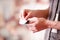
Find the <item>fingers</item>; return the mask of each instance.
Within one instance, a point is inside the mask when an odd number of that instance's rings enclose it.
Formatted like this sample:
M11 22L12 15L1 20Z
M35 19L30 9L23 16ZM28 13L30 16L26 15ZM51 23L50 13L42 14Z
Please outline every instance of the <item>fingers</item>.
M35 24L27 24L27 28L32 31L34 32L38 31L37 30L35 26Z
M26 16L25 19L27 19L31 17L32 17L31 14L33 12L29 12Z
M29 11L30 10L26 10L25 8L24 13L24 17L26 17Z
M29 19L27 19L31 22L30 25L35 25L33 27L36 27L34 28L38 31L48 28L46 23L46 19L42 18L38 18L34 17ZM32 29L33 29L33 28L32 28Z
M29 20L29 24L33 24L31 23L35 24L39 21L38 18L34 17L32 18L27 19Z

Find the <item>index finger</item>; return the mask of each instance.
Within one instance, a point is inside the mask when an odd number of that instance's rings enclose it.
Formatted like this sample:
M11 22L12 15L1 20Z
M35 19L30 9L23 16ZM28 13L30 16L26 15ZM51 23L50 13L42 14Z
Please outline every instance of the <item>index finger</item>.
M26 20L31 17L32 17L31 14L33 12L29 12L27 16L25 18Z

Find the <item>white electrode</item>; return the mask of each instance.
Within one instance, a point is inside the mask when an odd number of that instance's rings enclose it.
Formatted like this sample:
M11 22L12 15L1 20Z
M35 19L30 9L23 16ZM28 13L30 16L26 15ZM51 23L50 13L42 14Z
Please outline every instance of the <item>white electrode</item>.
M27 21L24 19L20 19L19 24L25 24Z

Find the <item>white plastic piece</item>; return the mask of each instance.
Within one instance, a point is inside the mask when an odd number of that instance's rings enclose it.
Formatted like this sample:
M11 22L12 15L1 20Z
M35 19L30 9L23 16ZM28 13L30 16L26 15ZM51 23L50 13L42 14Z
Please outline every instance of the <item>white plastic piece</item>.
M20 19L19 24L24 24L28 21L27 20L23 19Z
M20 12L20 17L19 15L20 19L19 24L24 24L28 21L26 19L25 21L23 14L24 16L24 9L21 9Z

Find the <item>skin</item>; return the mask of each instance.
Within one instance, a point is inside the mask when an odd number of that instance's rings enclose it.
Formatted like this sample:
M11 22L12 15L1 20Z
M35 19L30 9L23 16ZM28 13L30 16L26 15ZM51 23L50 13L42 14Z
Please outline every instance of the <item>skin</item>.
M32 15L28 15L27 18L28 21L29 19L30 23L28 24L34 25L37 31L40 31L48 28L52 28L60 30L60 21L52 21L45 19L49 16L45 17L45 16L49 14L45 13L47 14L42 13L43 17L44 18L40 17L38 17L42 15L38 14L35 12L36 13ZM36 16L33 15L37 14L36 15ZM37 18L32 18L35 17ZM33 29L32 27L31 29ZM36 21L36 19L37 19L37 20Z
M25 10L24 17L25 15L25 19L32 18L30 17L35 17L42 18L40 17L45 18L46 18L46 20L49 14L49 9L43 10L27 10L29 9ZM30 12L32 13L29 13Z
M56 21L51 21L44 18L40 18L34 17L36 18L31 18L29 19L30 23L28 24L33 25L34 25L37 31L40 31L48 28L52 28L60 30L60 24L59 26L60 22ZM32 27L31 29L33 29Z
M60 21L54 21L46 20L46 22L49 28L52 28L60 30Z

